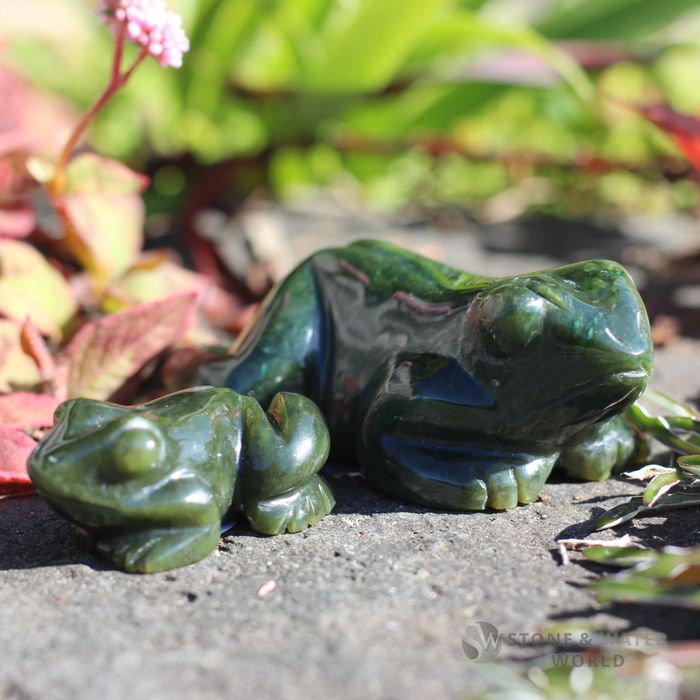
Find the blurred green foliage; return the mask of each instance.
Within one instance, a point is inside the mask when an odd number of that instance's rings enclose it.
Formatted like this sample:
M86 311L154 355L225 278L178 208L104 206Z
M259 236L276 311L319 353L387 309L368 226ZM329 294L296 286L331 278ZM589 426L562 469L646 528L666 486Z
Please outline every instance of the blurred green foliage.
M261 158L265 183L279 197L292 197L321 186L341 189L378 207L391 208L414 202L423 206L466 205L487 218L534 208L567 215L612 211L663 212L670 209L693 210L700 205L697 185L669 175L667 157L678 153L669 138L621 103L664 102L685 113L699 113L700 15L697 0L274 0L171 0L171 6L182 13L193 45L181 71L164 71L152 60L99 118L91 135L100 152L142 166L147 159L170 160L185 152L204 164L244 157ZM90 0L65 0L63 12L74 16L73 36L41 30L41 0L26 0L34 10L35 24L19 32L9 9L0 10L9 60L27 75L84 108L93 100L108 73L111 41L107 31L90 16ZM170 169L155 179L164 196L175 196L184 180Z

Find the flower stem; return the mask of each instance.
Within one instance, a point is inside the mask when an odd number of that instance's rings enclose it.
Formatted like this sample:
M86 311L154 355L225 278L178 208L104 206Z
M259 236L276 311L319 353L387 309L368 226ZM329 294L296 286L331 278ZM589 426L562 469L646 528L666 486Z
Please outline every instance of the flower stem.
M65 190L67 176L66 169L73 152L79 143L88 127L99 112L111 98L128 80L136 68L148 54L148 47L143 48L129 69L121 74L121 67L125 37L125 27L121 26L117 35L110 80L100 97L78 123L65 145L58 159L52 180L49 186L50 192L54 199L61 196Z

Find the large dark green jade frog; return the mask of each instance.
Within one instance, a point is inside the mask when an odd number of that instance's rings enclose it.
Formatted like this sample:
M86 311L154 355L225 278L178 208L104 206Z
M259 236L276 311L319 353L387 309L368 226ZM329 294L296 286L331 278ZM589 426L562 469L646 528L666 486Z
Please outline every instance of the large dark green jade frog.
M174 394L140 406L128 407L85 399L68 400L57 409L54 428L30 457L29 472L37 491L79 528L82 542L118 567L133 572L163 571L199 560L214 550L219 539L222 523L242 512L254 530L268 535L302 530L329 513L335 501L323 479L317 474L328 456L329 436L320 412L308 398L281 392L272 399L266 414L254 398L241 396L226 388L201 387Z
M332 453L339 461L359 464L369 483L393 496L429 506L458 509L508 508L534 500L556 462L578 477L601 480L623 465L634 449L634 438L619 414L644 391L651 371L652 353L648 320L636 288L622 266L610 261L589 261L516 277L494 279L466 273L386 244L365 240L343 248L323 250L305 261L273 292L231 357L211 363L201 374L204 381L250 395L265 403L277 390L294 391L310 396L321 408L330 428Z

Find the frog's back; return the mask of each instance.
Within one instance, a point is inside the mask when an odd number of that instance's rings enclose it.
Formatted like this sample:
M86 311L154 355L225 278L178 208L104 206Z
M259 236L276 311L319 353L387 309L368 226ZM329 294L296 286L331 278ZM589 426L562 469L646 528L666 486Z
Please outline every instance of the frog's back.
M363 286L369 304L382 303L397 293L409 294L427 303L458 302L462 299L467 300L477 292L493 284L494 278L469 273L433 260L386 242L368 239L362 239L344 247L324 249L314 254L309 260L315 269L353 278Z
M359 241L348 246L320 251L308 260L323 307L326 347L333 349L327 353L321 393L317 398L328 421L335 447L352 441L358 397L386 363L399 352L432 353L438 346L444 356L456 358L460 356L465 309L475 294L493 283L491 278L469 274L386 243L375 241Z

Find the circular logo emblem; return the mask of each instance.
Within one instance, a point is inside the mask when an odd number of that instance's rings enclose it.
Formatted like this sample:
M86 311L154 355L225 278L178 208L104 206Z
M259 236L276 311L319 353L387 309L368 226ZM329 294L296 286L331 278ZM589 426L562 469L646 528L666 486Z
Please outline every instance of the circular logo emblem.
M501 647L502 641L499 631L493 624L483 621L477 621L467 625L464 636L462 640L462 648L466 656L471 660L477 662L493 661L497 658Z

